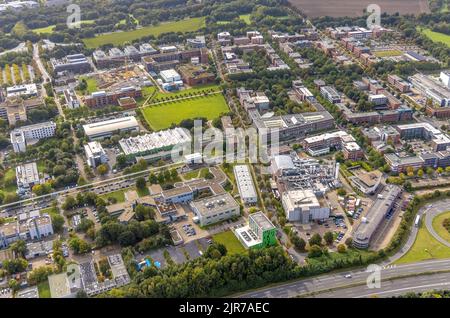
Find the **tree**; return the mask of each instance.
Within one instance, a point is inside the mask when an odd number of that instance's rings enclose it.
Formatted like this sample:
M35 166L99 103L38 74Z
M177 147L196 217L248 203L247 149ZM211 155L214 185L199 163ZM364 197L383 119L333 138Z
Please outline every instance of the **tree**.
M96 169L97 173L101 175L105 175L108 171L109 169L107 165L106 164L103 164L99 165Z
M149 180L150 184L156 184L158 183L158 179L156 175L152 172L149 177Z
M345 253L346 251L346 246L343 244L339 244L337 247L338 254L339 253Z
M325 232L327 233L324 233L323 239L325 240L326 244L331 245L333 242L333 233L329 231Z
M142 221L154 218L155 212L152 207L143 205L142 204L138 204L135 209L135 214L136 218L138 221Z
M346 191L344 188L340 188L337 190L337 194L340 196L345 196L347 192Z
M145 178L141 177L139 177L136 181L136 188L137 188L141 190L145 189L146 185L146 181Z
M67 196L62 206L62 208L66 211L74 208L77 204L77 202L74 197L70 196Z
M306 245L306 241L302 238L301 238L297 235L293 234L295 235L292 235L291 241L294 245L295 249L296 249L299 251L304 252L305 250Z
M309 240L310 247L311 246L316 245L320 246L322 242L322 240L321 236L317 233L315 233Z
M77 236L73 236L69 241L69 247L73 250L75 254L83 254L88 252L92 249L91 248L90 244L85 241L81 239Z
M62 232L65 221L64 217L58 214L53 214L51 217L53 227L55 232L59 233Z
M308 257L310 258L314 258L322 256L323 252L322 248L320 246L316 245L312 245L308 253Z
M435 171L432 167L428 167L426 170L427 175L429 176L433 176L435 172Z
M116 164L121 168L127 165L127 157L123 154L119 154L116 158Z
M17 254L23 257L25 256L25 253L27 249L26 244L26 242L22 240L19 240L11 244L11 250L15 252Z
M18 291L20 287L19 282L15 279L10 279L8 282L8 287L11 288L14 293Z
M351 237L350 237L345 240L345 244L349 249L352 245L353 241Z
M423 169L419 169L417 172L417 176L421 178L423 177L424 173Z

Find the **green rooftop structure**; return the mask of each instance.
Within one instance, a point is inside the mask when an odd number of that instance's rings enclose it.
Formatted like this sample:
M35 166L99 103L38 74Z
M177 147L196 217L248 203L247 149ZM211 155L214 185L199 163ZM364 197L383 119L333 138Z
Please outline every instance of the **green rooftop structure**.
M277 244L276 233L277 232L276 228L263 212L255 212L257 213L250 214L248 220L248 225L241 228L235 229L235 234L245 248L259 249L275 245Z

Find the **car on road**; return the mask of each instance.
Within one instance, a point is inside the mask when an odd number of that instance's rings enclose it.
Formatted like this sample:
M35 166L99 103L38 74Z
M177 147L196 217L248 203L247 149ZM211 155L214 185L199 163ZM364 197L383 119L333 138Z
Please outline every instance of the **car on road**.
M352 276L351 274L346 274L344 277L349 279L353 277Z

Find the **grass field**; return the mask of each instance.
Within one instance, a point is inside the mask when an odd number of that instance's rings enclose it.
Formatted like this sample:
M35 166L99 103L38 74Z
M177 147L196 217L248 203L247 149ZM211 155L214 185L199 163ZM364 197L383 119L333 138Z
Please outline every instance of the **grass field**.
M450 248L442 244L433 237L428 231L424 222L421 222L417 237L413 245L409 251L405 255L394 263L399 264L409 263L428 260L433 259L442 259L450 257Z
M404 53L398 50L385 50L383 51L375 51L374 54L375 56L380 57L400 56L401 55Z
M136 188L136 191L139 197L143 197L149 195L150 195L150 191L148 187L146 187L142 189L138 188Z
M250 25L251 23L250 16L252 15L248 14L245 14L247 15L241 15L240 14L239 19L243 20L246 24Z
M220 91L221 89L219 85L215 84L206 84L204 85L200 85L190 88L178 91L172 92L160 92L155 86L145 87L142 90L143 97L142 100L146 100L147 96L154 94L153 98L149 103L159 102L163 97L183 97L190 93L193 94L200 94L204 91L207 90ZM155 90L156 92L154 95Z
M0 192L3 192L4 194L11 193L15 193L17 189L17 187L15 184L6 186L4 186L3 181L9 179L15 178L16 176L15 170L14 168L10 168L7 170L6 171L2 180L2 184L0 184Z
M53 33L54 29L55 29L55 25L48 25L50 26L40 28L32 29L31 31L38 34L49 34ZM95 20L82 20L81 23L81 25L86 24L91 24L95 23Z
M97 82L94 77L80 77L80 79L84 79L86 80L87 88L85 92L85 93L90 94L91 94L94 92L98 91L98 87ZM81 94L83 93L79 91L79 94Z
M213 241L224 245L226 248L229 254L238 254L243 253L246 251L245 249L234 234L234 233L230 231L226 231L226 232L219 233L212 236Z
M419 31L423 34L427 36L429 38L434 42L440 42L446 44L449 48L450 46L450 35L442 34L444 33L435 32L430 29L426 28L420 28Z
M169 102L159 105L151 106L143 108L142 111L147 122L153 130L160 130L168 128L174 123L178 124L185 119L190 119L198 117L204 117L210 120L217 118L221 114L230 111L222 94L216 94L214 95L197 97L186 100Z
M82 39L87 47L88 48L96 48L105 44L121 45L126 42L130 42L143 37L152 35L157 36L163 33L176 32L193 32L205 26L205 17L199 17L178 21L165 23L155 26L149 26L130 31L122 32L117 32L99 35L91 38Z
M48 280L45 281L38 284L38 288L39 298L51 298L51 296L49 284Z
M432 225L437 234L442 238L449 242L450 242L450 234L447 230L442 224L444 220L450 218L450 211L447 211L435 217L432 222Z
M116 203L120 203L125 202L125 195L123 190L120 190L116 191L102 195L100 197L107 201L108 201L109 198L114 198L116 201Z

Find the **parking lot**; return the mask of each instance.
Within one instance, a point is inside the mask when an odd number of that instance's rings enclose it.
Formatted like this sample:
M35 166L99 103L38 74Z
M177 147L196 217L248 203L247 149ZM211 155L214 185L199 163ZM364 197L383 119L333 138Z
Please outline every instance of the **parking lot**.
M309 224L295 225L294 227L300 237L307 241L316 233L323 237L324 234L329 231L334 233L336 238L335 241L336 244L342 243L342 239L347 232L348 228L343 217L339 217L335 218L331 218L321 221L312 222Z
M12 290L9 288L0 288L0 298L12 298Z
M147 256L151 258L153 262L158 262L161 264L161 268L167 267L167 262L164 256L164 251L167 251L169 253L170 257L176 264L180 264L186 262L186 261L195 259L201 256L205 250L209 247L208 238L202 238L197 240L189 242L183 245L177 246L170 246L139 255L135 258L139 263Z

